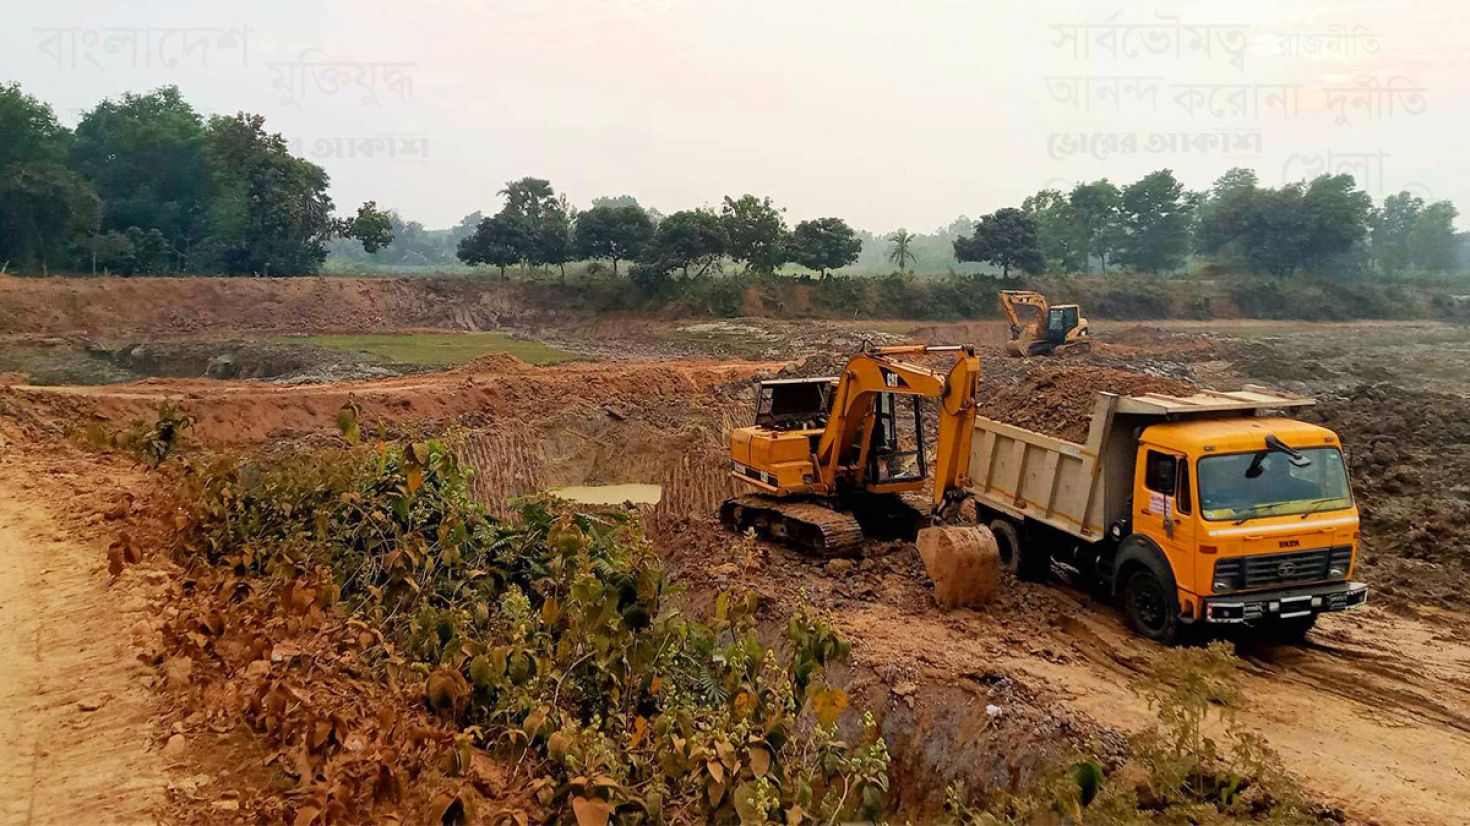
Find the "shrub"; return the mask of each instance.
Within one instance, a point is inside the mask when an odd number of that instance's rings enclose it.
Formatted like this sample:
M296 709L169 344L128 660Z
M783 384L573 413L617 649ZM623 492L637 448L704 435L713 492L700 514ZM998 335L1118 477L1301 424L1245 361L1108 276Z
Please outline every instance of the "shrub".
M791 618L784 636L785 656L761 641L755 621L758 600L752 595L721 594L708 621L697 622L678 611L658 560L636 521L622 512L579 512L545 496L518 500L511 520L497 521L469 497L468 474L442 441L315 451L201 456L189 462L180 480L185 522L178 551L186 560L227 567L237 576L287 580L309 571L328 570L342 608L383 632L383 666L399 661L424 679L426 704L464 731L464 746L498 750L534 767L541 778L540 803L580 823L674 821L808 822L875 817L887 791L887 751L870 719L861 743L839 741L834 724L848 701L825 677L828 664L847 657L847 643L821 620L803 612Z

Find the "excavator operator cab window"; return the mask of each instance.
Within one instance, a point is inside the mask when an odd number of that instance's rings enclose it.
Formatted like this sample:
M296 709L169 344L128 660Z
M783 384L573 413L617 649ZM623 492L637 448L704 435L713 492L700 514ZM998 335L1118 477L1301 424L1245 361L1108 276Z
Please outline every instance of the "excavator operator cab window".
M909 481L925 478L927 474L927 458L924 450L922 400L916 396L900 396L890 393L880 393L875 400L875 418L868 457L867 477L881 483Z
M777 430L818 429L826 427L837 379L830 377L807 379L775 380L759 383L755 425Z
M1078 325L1078 308L1073 306L1050 309L1048 314L1047 331L1047 339L1054 343L1063 343L1068 333Z

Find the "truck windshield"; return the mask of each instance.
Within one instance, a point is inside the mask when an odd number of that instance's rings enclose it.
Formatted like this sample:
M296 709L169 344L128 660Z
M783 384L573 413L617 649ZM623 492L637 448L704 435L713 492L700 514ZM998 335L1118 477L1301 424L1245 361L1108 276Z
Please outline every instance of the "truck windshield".
M1312 513L1350 507L1352 502L1345 466L1340 450L1334 448L1311 448L1298 451L1310 463L1292 462L1287 453L1277 452L1228 454L1201 458L1198 463L1198 481L1201 512L1205 519L1213 521Z

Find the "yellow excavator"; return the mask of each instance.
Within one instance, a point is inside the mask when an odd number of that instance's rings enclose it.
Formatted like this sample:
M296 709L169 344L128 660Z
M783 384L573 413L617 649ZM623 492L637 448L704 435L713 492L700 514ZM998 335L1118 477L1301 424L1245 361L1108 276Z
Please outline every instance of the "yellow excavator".
M1087 318L1083 316L1080 306L1075 304L1049 305L1045 296L1038 292L1021 290L1003 290L999 292L1000 302L1009 322L1009 336L1006 346L1007 352L1014 356L1057 355L1088 352L1091 348ZM1019 308L1027 308L1027 318L1023 319Z
M753 530L758 534L821 557L857 556L865 536L913 540L925 524L935 524L965 496L975 419L979 361L972 346L923 344L877 347L865 343L837 376L759 382L754 425L733 430L730 442L734 478L754 492L724 501L720 513L722 522L739 531ZM946 372L899 359L952 353L957 359ZM937 400L937 437L930 456L924 419L926 399ZM927 531L970 531L978 529L931 527ZM925 502L921 492L931 484L932 496Z

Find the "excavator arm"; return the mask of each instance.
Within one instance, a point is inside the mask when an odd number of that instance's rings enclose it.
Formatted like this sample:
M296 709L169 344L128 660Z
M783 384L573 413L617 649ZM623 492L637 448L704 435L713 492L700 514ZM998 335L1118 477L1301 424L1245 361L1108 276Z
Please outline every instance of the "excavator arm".
M1012 330L1012 338L1016 337L1030 322L1023 322L1016 310L1018 306L1026 306L1038 308L1039 318L1045 319L1049 310L1048 300L1041 294L1033 291L1013 290L1001 290L999 294L1001 306L1007 317Z
M909 345L864 349L851 359L840 377L834 396L831 417L815 453L818 475L829 490L837 490L841 478L857 489L873 482L864 478L875 418L874 409L878 394L939 399L938 439L935 456L934 502L939 505L968 482L970 444L976 412L975 393L979 372L979 361L970 347ZM960 357L947 373L900 361L896 356L929 354L955 351Z

